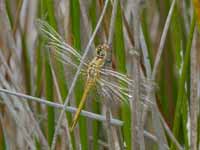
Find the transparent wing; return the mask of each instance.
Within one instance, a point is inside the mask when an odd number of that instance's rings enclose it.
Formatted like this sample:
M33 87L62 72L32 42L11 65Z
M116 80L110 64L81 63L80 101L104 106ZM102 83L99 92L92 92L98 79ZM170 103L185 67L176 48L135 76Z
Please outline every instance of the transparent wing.
M110 69L105 69L103 68L100 70L101 78L105 78L105 80L112 79L113 81L117 81L118 84L126 84L130 87L134 87L135 85L135 81L131 79L126 75ZM143 78L142 78L140 82L141 86L143 87L152 89L155 88L156 85L154 81L149 79Z
M48 47L51 47L48 49L53 51L53 56L54 54L56 58L61 61L72 65L76 68L81 61L81 56L76 50L66 43L65 42L61 36L46 22L38 19L36 22L37 28L42 35L47 38L48 42ZM86 66L88 66L86 62L82 63Z
M101 69L101 77L98 82L104 89L103 89L104 91L107 90L111 92L120 99L126 102L127 100L127 98L131 98L133 95L136 83L135 81L129 78L125 75L115 71L107 69ZM140 86L141 98L144 102L148 102L152 103L148 94L148 92L150 92L155 89L155 85L156 85L153 81L145 79L141 79Z
M54 57L60 62L66 65L70 65L72 67L76 69L78 69L78 65L72 61L71 60L70 58L65 55L62 54L64 53L56 52L53 54L53 58ZM85 68L82 68L81 71L82 74L86 75L87 72L86 72Z
M128 104L128 100L130 97L130 95L126 94L129 92L124 92L122 88L120 90L114 86L116 88L112 88L114 87L110 84L106 84L108 83L104 81L106 80L98 80L97 83L98 83L100 88L101 88L101 93L102 91L104 96L108 96L110 100L111 99L113 100L117 103L120 102L124 102Z

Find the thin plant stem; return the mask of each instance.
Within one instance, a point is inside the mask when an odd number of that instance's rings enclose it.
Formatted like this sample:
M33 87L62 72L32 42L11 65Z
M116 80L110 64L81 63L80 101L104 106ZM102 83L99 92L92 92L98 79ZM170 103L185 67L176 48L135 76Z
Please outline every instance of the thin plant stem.
M1 92L15 96L24 98L24 99L20 99L18 100L23 100L25 99L43 104L46 105L59 109L63 109L65 105L49 101L48 100L39 98L24 94L12 91L5 89L0 88L0 92ZM82 110L80 115L87 117L91 119L105 122L106 120L106 118L104 116L93 113L86 111ZM123 121L121 121L117 119L111 119L111 124L115 126L121 126L123 125ZM73 113L75 113L77 110L77 108L69 106L67 106L65 110L66 111Z

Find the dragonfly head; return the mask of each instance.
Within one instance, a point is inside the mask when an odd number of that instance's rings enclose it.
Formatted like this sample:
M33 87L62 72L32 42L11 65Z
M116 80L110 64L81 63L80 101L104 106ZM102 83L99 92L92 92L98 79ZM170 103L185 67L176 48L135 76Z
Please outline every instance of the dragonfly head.
M102 59L106 59L107 55L107 53L110 48L108 44L103 44L99 45L96 49L96 55L97 57Z

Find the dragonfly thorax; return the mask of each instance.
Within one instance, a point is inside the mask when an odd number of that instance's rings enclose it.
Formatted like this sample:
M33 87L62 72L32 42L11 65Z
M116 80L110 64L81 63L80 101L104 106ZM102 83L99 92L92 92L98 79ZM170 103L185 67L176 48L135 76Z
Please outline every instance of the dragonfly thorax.
M94 79L99 76L99 73L95 66L93 67L88 68L88 73L87 71L88 75L88 78L93 79Z
M104 61L106 60L96 57L90 62L90 63L88 67L87 72L88 79L95 82L99 77L100 75L100 70L103 65L104 65Z

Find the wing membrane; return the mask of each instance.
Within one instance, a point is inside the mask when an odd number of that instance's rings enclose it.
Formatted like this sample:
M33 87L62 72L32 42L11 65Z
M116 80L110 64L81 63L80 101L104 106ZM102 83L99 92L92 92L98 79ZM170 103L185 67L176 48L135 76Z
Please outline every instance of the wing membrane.
M110 91L120 99L123 100L127 100L127 98L130 98L134 96L130 94L133 94L135 88L136 82L125 75L115 71L107 69L102 69L101 72L101 78L99 81L102 86L104 86L104 88ZM153 81L146 79L141 79L140 85L141 99L143 101L152 103L148 94L148 92L150 92L155 89L155 84Z
M128 77L127 75L114 71L110 69L101 69L100 71L102 79L103 78L105 78L105 80L109 80L106 78L110 77L108 78L114 80L112 81L117 81L118 84L126 84L130 87L134 87L136 82ZM156 86L155 82L149 79L143 78L140 81L141 87L146 88L154 88Z
M81 61L81 56L75 49L65 42L61 36L46 22L41 20L37 20L36 23L37 27L41 34L47 38L48 42L48 47L50 47L50 50L55 51L53 52L57 55L55 56L60 59L59 56L60 54L62 58L61 59L64 60L65 58L65 63L74 64L73 66L78 66L78 65ZM84 65L87 66L87 63L83 62Z

